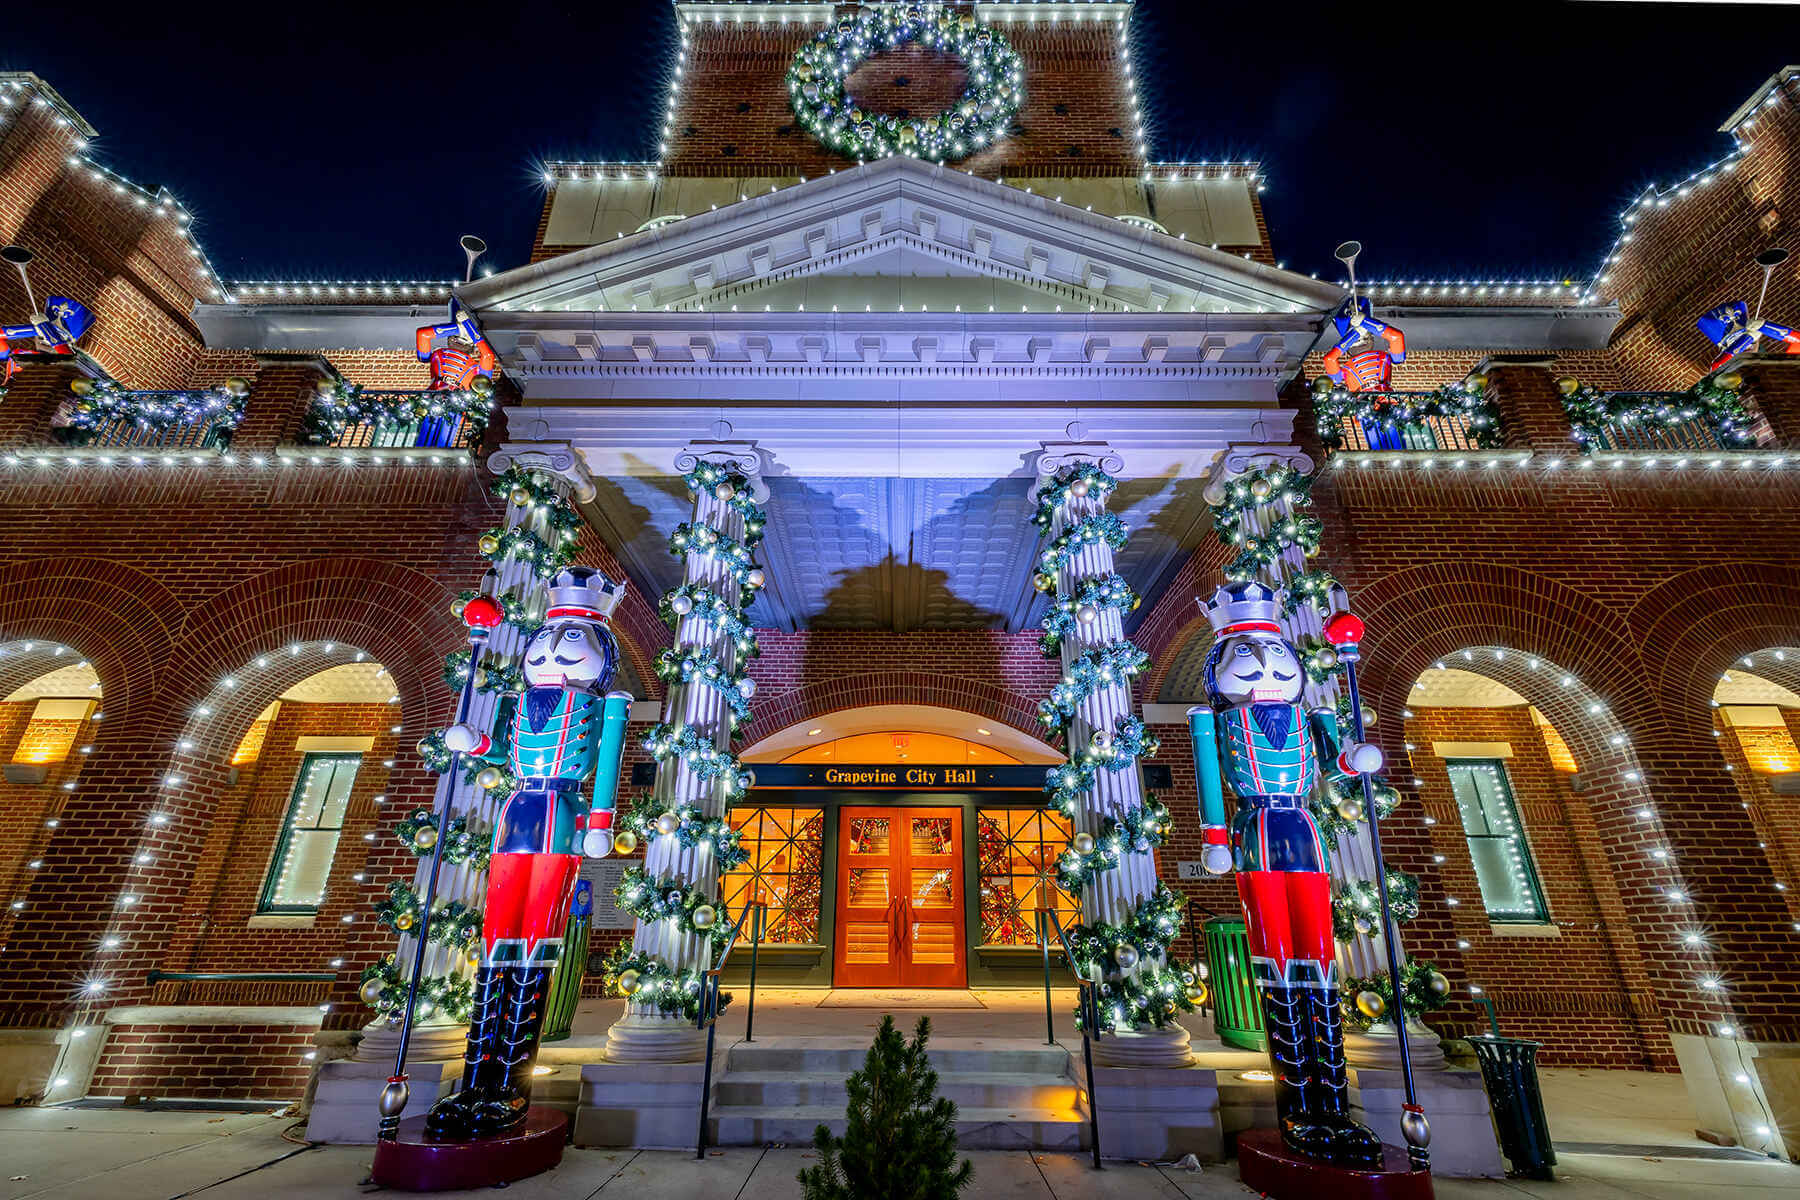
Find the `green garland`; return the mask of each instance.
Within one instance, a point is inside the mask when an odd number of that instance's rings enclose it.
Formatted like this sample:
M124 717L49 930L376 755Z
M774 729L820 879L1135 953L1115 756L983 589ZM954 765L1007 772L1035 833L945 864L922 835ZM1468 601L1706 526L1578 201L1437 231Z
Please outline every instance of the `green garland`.
M440 1012L454 1022L466 1022L471 1014L473 1003L471 981L460 976L424 976L419 980L417 1017L424 1021ZM361 994L378 1015L394 1025L398 1025L407 997L407 981L401 977L394 955L390 953L363 971L360 978Z
M757 501L749 478L741 472L709 462L703 462L683 477L686 488L692 496L707 491L745 519L745 543L753 548L761 541L766 523L766 511Z
M741 607L732 603L703 584L683 584L663 594L658 613L664 622L673 630L685 616L709 623L730 638L741 660L759 655L760 648L754 627L741 616Z
M1331 591L1339 586L1339 582L1331 572L1320 568L1296 574L1286 583L1283 604L1284 615L1293 615L1302 604L1311 604L1323 613L1329 610Z
M457 901L448 901L437 906L425 927L424 938L429 943L444 944L465 952L474 945L480 934L482 923L482 911ZM375 904L376 922L399 933L411 933L417 936L422 910L420 897L409 882L396 880L389 883L387 898Z
M698 1019L700 1008L700 999L705 982L704 973L694 968L675 969L652 955L636 952L628 943L621 946L602 962L602 983L610 994L627 996L632 1003L648 1003L664 1014L677 1015L689 1020ZM730 993L720 992L717 1009L722 1014L731 998Z
M1053 658L1059 655L1062 643L1082 621L1081 612L1089 611L1095 614L1109 608L1125 613L1135 610L1141 600L1121 575L1113 574L1083 580L1073 594L1059 593L1040 621L1044 631L1037 644L1046 658Z
M489 529L478 539L477 549L482 556L496 564L509 559L518 559L532 564L538 578L548 579L573 561L579 548L575 544L580 517L572 511L551 509L548 521L551 528L551 540L547 541L536 533L522 526Z
M1563 391L1563 405L1574 437L1585 453L1592 453L1598 441L1604 441L1608 427L1636 425L1659 429L1677 427L1703 417L1725 449L1745 449L1757 444L1749 428L1753 420L1739 391L1719 385L1716 377L1708 376L1683 393L1627 392L1606 392L1570 379L1558 381Z
M471 828L466 817L457 815L451 819L444 835L443 861L455 865L469 864L477 871L485 870L490 856L492 833ZM419 807L395 824L394 833L417 857L431 856L434 846L420 844L420 834L427 830L436 831L436 814L429 808Z
M743 591L746 604L762 586L763 571L755 561L749 547L704 522L682 522L676 526L669 539L668 547L671 555L683 557L690 553L707 555L720 560Z
M933 5L886 4L859 8L804 43L794 56L787 74L791 105L800 123L828 148L861 161L901 154L937 161L953 161L987 146L1007 133L1023 99L1023 63L1005 36L968 14ZM894 115L864 111L847 91L847 81L859 65L882 50L911 42L958 57L970 82L955 105L932 116Z
M1392 980L1385 972L1374 976L1349 978L1343 983L1344 1000L1342 1004L1347 1025L1363 1033L1387 1017L1393 1008ZM1410 960L1401 967L1401 980L1406 1013L1411 1016L1440 1009L1446 1004L1449 993L1448 980L1428 961ZM1372 1016L1363 1010L1362 993L1372 993L1379 998L1379 1016Z
M573 509L550 475L515 465L508 468L493 479L489 486L490 493L520 507Z
M369 392L360 386L337 379L321 381L306 412L302 432L303 442L321 445L333 443L353 425L368 424L380 429L407 426L432 418L461 417L478 435L485 429L493 407L493 384L483 377L469 390L448 389L393 392Z
M634 866L626 869L615 891L619 908L640 920L648 922L672 920L681 933L706 938L716 950L730 943L735 934L736 924L727 919L720 906L699 887L687 884L675 877L652 876L643 868ZM712 924L703 928L695 919L696 910L711 910Z
M1355 819L1347 819L1341 813L1339 805L1348 802L1358 811L1363 805L1360 778L1333 778L1330 782L1329 795L1315 796L1308 803L1328 847L1334 844L1339 836L1354 834L1367 816L1359 811ZM1397 790L1379 781L1375 786L1376 816L1385 821L1399 805L1402 798Z
M1373 936L1381 930L1379 887L1373 880L1353 880L1341 884L1333 891L1332 904L1334 936L1339 940L1348 942L1358 935ZM1418 878L1389 865L1386 872L1390 914L1397 925L1415 920L1420 910L1420 892Z
M1129 534L1127 526L1117 514L1107 511L1085 517L1068 526L1040 555L1039 570L1033 583L1040 591L1049 592L1056 586L1055 574L1080 550L1103 541L1116 551L1126 544Z
M70 387L76 398L71 407L71 426L75 442L86 444L103 427L126 422L141 430L160 431L177 427L209 427L214 431L208 441L221 448L228 447L235 429L243 419L250 387L242 378L231 378L219 387L168 392L128 390L115 379L76 380Z
M1073 718L1079 705L1099 690L1135 676L1148 664L1149 656L1128 640L1120 640L1085 650L1071 661L1062 678L1052 689L1049 698L1039 702L1040 719L1053 730L1061 732Z
M1233 478L1224 488L1224 499L1210 508L1220 540L1229 545L1236 544L1235 537L1246 514L1258 508L1285 502L1291 511L1310 506L1314 478L1285 466L1272 466L1253 469Z
M710 740L693 727L663 723L654 724L643 736L641 744L644 750L660 762L679 756L698 779L703 780L725 778L728 800L740 795L750 787L749 775L742 768L735 756L717 749Z
M521 668L503 657L491 653L484 655L483 664L475 680L476 690L482 692L517 692L523 689L524 683ZM446 655L443 676L445 685L459 694L468 678L472 651L465 648ZM527 640L531 634L525 633Z
M732 730L735 737L740 725L747 723L751 716L750 698L754 691L754 681L746 678L742 670L728 670L711 651L696 647L665 649L659 652L655 661L655 673L666 683L687 684L697 682L718 692L726 701L730 709Z
M1343 447L1346 422L1375 425L1390 430L1421 424L1433 417L1463 421L1475 446L1485 449L1501 448L1502 442L1499 408L1482 375L1473 375L1430 392L1353 392L1335 385L1324 375L1314 380L1314 411L1319 437L1331 450Z
M1159 882L1154 893L1140 902L1125 923L1075 924L1066 939L1072 967L1079 976L1097 981L1102 1031L1113 1029L1122 1020L1135 1025L1147 1019L1159 1028L1175 1019L1176 1012L1193 1011L1187 988L1193 985L1193 971L1167 955L1168 947L1179 933L1184 901ZM1121 962L1120 947L1130 947L1129 964Z
M657 836L664 836L657 825L663 816L672 813L677 823L673 835L681 847L690 849L703 845L710 847L714 863L719 873L725 873L749 861L749 852L740 845L740 834L723 819L706 817L696 805L666 806L649 792L638 794L622 819L621 827L630 830L644 843Z
M1169 809L1151 796L1144 805L1127 811L1121 819L1103 818L1100 835L1092 839L1092 848L1084 852L1077 848L1078 834L1056 863L1057 885L1075 896L1102 871L1116 869L1125 853L1150 853L1162 845L1171 827Z
M1036 509L1032 518L1033 523L1046 530L1050 527L1057 511L1070 497L1103 500L1117 488L1119 481L1092 462L1081 462L1061 469L1035 492Z
M1287 549L1298 547L1304 556L1311 557L1319 551L1322 535L1322 523L1315 517L1290 513L1262 535L1247 535L1239 527L1229 533L1221 526L1217 534L1225 544L1239 546L1239 554L1223 568L1227 579L1240 582L1255 579L1262 571L1272 565Z

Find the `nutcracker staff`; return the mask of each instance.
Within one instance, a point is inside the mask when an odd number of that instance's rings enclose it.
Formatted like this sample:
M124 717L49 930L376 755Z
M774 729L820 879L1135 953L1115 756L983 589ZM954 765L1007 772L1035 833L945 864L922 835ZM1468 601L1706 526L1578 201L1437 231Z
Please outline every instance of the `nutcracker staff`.
M451 750L507 769L516 782L496 824L485 905L481 965L477 971L462 1087L434 1104L427 1117L426 1134L434 1140L462 1141L502 1134L526 1121L531 1080L552 970L559 956L581 856L603 857L611 851L614 792L619 781L630 694L606 691L614 678L618 651L607 622L625 590L589 567L569 567L550 580L546 623L526 642L521 667L524 689L497 707L495 728L488 733L462 722L445 731L445 744Z
M1380 749L1367 743L1341 741L1334 713L1322 709L1308 713L1301 703L1305 674L1298 652L1281 632L1282 593L1254 581L1223 585L1204 607L1216 633L1203 673L1209 704L1189 709L1203 827L1203 866L1211 875L1237 871L1237 887L1246 916L1254 979L1262 996L1282 1139L1290 1151L1344 1167L1379 1167L1382 1145L1374 1133L1350 1117L1326 844L1307 808L1325 770L1344 778L1371 775L1383 765ZM1237 814L1227 818L1225 783L1237 797Z

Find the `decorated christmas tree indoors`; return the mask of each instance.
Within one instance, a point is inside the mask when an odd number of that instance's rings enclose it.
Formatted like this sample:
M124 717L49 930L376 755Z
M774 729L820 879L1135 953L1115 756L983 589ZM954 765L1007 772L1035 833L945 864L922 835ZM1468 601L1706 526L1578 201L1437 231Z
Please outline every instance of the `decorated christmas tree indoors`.
M929 1019L921 1016L910 1044L898 1033L891 1015L885 1015L862 1068L848 1077L847 1125L843 1137L834 1136L824 1124L818 1126L813 1140L821 1162L798 1173L804 1200L952 1200L972 1181L972 1162L958 1158L955 1126L957 1110L953 1101L936 1095L938 1079L928 1062L926 1047L930 1031Z

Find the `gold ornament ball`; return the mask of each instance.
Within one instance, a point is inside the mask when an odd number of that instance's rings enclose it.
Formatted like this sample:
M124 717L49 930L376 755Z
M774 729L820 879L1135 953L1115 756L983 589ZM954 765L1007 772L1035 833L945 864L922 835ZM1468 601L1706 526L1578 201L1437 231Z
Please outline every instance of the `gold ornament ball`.
M1324 670L1331 670L1338 664L1339 656L1336 650L1330 647L1323 647L1314 656L1314 660L1318 667Z
M1386 1002L1379 994L1371 990L1363 990L1358 993L1355 999L1356 1005L1360 1013L1369 1020L1379 1020L1386 1011Z
M473 673L472 681L475 687L479 690L483 690L487 688L489 681L489 674L486 668L477 668Z
M1347 794L1338 799L1335 805L1336 812L1343 820L1353 822L1361 820L1365 813L1365 805L1363 800L1359 795Z
M1099 612L1093 605L1083 604L1077 608L1076 614L1079 621L1085 624L1090 624L1097 620Z
M1311 386L1314 393L1320 396L1329 394L1334 388L1334 381L1327 376L1321 375L1314 378Z
M512 504L518 506L524 506L532 503L533 493L529 488L522 484L513 488L509 494L509 499Z
M747 582L751 587L760 588L764 585L766 578L765 572L760 568L755 568L748 572L747 577Z
M1072 846L1078 854L1085 855L1092 853L1095 847L1095 838L1089 833L1084 831L1076 834L1072 840Z
M1561 394L1565 396L1573 395L1581 386L1579 380L1571 376L1557 378L1556 385Z
M1465 387L1470 390L1478 391L1486 388L1489 379L1484 373L1476 372L1467 377L1465 381Z
M709 929L715 924L717 917L716 909L710 905L700 905L695 908L692 914L692 923L696 929L705 930Z
M415 751L422 757L428 755L432 748L432 744L429 738L425 738L419 740L415 745Z
M1113 957L1121 969L1128 970L1135 966L1139 959L1138 951L1132 945L1123 943L1115 948Z
M468 600L461 597L456 597L452 602L450 610L454 618L461 619Z
M491 377L479 376L470 384L470 390L478 396L485 398L492 395L495 386Z
M1070 484L1069 491L1072 496L1079 498L1088 495L1090 486L1087 480L1083 478L1077 478Z
M1362 708L1362 716L1365 727L1371 726L1377 722L1377 711L1371 706L1365 704Z
M728 481L721 481L714 489L714 497L721 502L729 502L736 496L736 488Z
M1440 972L1434 970L1430 974L1427 981L1427 986L1433 995L1441 999L1449 995L1451 986L1449 980Z
M417 829L413 837L413 843L416 848L422 851L429 851L435 846L438 840L438 831L435 826L425 825Z
M1356 933L1366 936L1370 935L1374 928L1372 921L1368 918L1364 916L1357 916L1352 923Z
M359 990L359 995L364 1004L373 1007L379 1004L384 990L383 983L379 977L372 977L363 982Z
M489 791L499 788L504 781L504 773L496 767L486 767L476 774L475 782L478 786Z
M1718 375L1715 379L1715 383L1726 390L1735 391L1739 390L1743 384L1743 376L1738 372L1732 371Z
M223 382L222 390L234 397L241 397L247 395L250 390L250 384L245 378L235 377L229 377Z
M95 386L91 380L85 379L78 379L70 382L69 389L75 395L85 397L91 395L95 390Z
M1250 492L1256 499L1265 499L1272 493L1272 486L1266 479L1258 478L1253 481L1250 486Z
M629 830L621 830L615 835L613 843L614 850L620 854L629 854L634 851L637 845L637 836Z
M1185 992L1188 1000L1195 1005L1201 1005L1205 1003L1208 997L1208 988L1202 983L1194 982L1186 985Z
M634 994L640 986L640 976L637 970L627 969L618 976L617 984L620 992L626 995Z
M1052 574L1045 572L1040 572L1033 576L1033 585L1039 592L1048 593L1054 590L1056 582Z
M395 915L394 924L396 928L403 931L411 929L415 923L415 916L409 911L403 911Z
M477 541L478 550L484 555L492 555L498 552L500 548L500 538L492 534L483 534Z
M656 820L656 828L660 835L671 835L676 833L680 827L680 819L676 813L671 811L660 814Z

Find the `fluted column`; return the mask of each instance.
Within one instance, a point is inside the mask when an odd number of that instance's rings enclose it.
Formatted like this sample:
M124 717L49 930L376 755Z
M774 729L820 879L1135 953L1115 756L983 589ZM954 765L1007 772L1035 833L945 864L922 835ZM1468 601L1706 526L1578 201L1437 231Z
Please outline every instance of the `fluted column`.
M659 763L650 797L635 805L625 827L647 839L644 868L627 875L619 894L621 906L637 915L631 951L609 964L608 974L628 996L627 1013L609 1030L607 1056L613 1062L684 1062L700 1057L705 1035L694 1023L702 974L713 966L715 951L729 939L728 917L719 910L720 873L741 856L726 818L731 802L748 788L749 777L732 753L734 731L746 718L754 685L743 673L756 644L742 614L764 578L753 557L764 520L758 455L746 445L713 442L693 444L676 459L693 501L692 518L673 532L669 548L684 561L683 583L663 597L663 611L674 623L674 646L659 657L658 671L668 684L662 721L645 736L644 746Z
M1123 460L1104 443L1047 444L1040 459L1037 520L1047 534L1036 585L1054 596L1041 645L1061 658L1062 678L1039 709L1047 726L1062 732L1070 761L1048 773L1051 799L1071 821L1072 841L1058 864L1059 883L1079 896L1083 919L1069 939L1075 971L1100 985L1102 1037L1094 1044L1095 1061L1112 1066L1176 1066L1189 1061L1188 1033L1175 1021L1194 983L1191 967L1174 962L1166 952L1180 930L1181 902L1157 881L1153 853L1167 827L1167 810L1145 796L1138 759L1155 752L1155 742L1133 710L1131 682L1147 659L1124 635L1122 621L1136 599L1115 569L1114 554L1128 536L1121 520L1106 507Z

